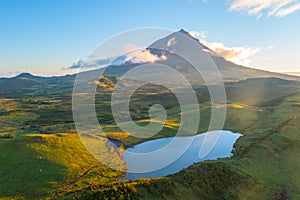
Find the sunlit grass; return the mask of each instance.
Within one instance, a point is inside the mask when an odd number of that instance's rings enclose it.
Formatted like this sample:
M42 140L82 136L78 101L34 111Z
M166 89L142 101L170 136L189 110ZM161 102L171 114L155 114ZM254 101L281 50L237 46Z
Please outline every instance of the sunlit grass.
M166 127L170 128L179 127L180 125L181 124L174 120L167 120L163 121L151 119L142 119L144 120L139 120L136 122L141 123L155 123L164 125Z

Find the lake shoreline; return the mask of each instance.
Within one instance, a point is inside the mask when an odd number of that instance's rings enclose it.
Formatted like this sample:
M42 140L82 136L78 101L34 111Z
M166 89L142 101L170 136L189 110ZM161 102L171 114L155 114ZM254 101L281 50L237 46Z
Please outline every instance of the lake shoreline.
M135 153L135 157L139 153L147 153L148 149L150 153L156 149L165 148L165 145L172 141L175 138L181 140L191 139L193 141L188 148L182 154L179 158L169 165L158 170L150 171L147 173L135 173L127 172L126 176L121 180L135 180L141 178L152 178L161 176L165 176L176 173L196 163L203 162L209 160L216 160L220 158L225 158L233 156L234 147L238 139L243 135L240 133L234 133L230 131L219 130L199 134L192 136L169 137L150 140L138 144L131 148L127 148L124 154L124 160L128 166L128 171L131 171L135 169L142 168L147 165L151 165L155 162L161 162L162 159L167 159L168 157L172 157L172 152L176 152L176 148L172 149L172 148L165 150L170 155L160 155L160 160L154 159L148 161L146 160L141 160L141 158L135 158L134 156L130 156L131 153ZM204 143L204 138L210 134L216 133L220 132L219 137L216 142L206 156L202 158L199 158L199 151ZM135 159L140 160L135 162Z

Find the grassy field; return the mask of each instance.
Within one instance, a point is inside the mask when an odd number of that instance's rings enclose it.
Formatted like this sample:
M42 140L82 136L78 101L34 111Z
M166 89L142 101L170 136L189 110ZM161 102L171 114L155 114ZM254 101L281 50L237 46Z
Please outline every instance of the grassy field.
M235 144L234 157L196 164L176 174L165 177L118 182L124 173L109 168L98 161L87 151L76 132L73 122L71 107L71 96L67 93L63 95L48 94L34 96L6 97L1 99L0 118L0 150L1 154L0 171L0 199L136 199L265 199L300 199L300 193L300 159L299 131L300 127L300 100L299 83L276 79L258 79L226 84L228 98L227 107L227 115L224 129L244 134ZM174 95L166 90L163 94L155 93L155 86L146 86L153 90L147 96L142 88L133 96L130 110L132 117L138 124L143 126L149 123L148 109L151 105L162 102L167 109L168 117L163 130L151 138L143 139L134 137L122 132L116 125L113 120L109 104L111 90L100 91L97 95L96 107L100 123L106 135L120 141L126 146L131 146L150 139L174 136L180 124L180 108ZM210 104L207 100L207 91L205 87L196 88L200 103L201 120L199 124L199 133L206 132L210 117ZM103 151L108 147L102 145ZM223 107L216 104L217 109ZM160 120L154 123L162 124ZM257 92L254 88L261 88Z
M234 157L227 159L223 159L197 164L177 174L166 177L154 179L149 179L120 183L115 183L116 188L124 187L131 191L129 196L125 196L121 193L110 191L112 196L117 196L117 198L150 199L191 199L210 199L298 199L300 194L299 185L300 176L299 171L299 161L298 156L300 152L299 139L299 116L300 93L293 89L292 87L279 84L278 87L288 87L289 91L282 89L270 88L274 79L270 83L263 80L264 84L259 83L260 87L268 85L264 89L265 93L260 97L250 90L251 94L255 97L250 100L250 95L237 99L235 98L237 91L228 96L229 101L226 121L224 129L242 133L245 135L239 139L235 146ZM84 198L109 197L106 193L108 189L102 186L92 188L87 188L83 190L67 194L64 198ZM169 110L171 120L177 121L179 108L176 106ZM208 118L210 110L205 103L200 106L202 114ZM199 125L199 130L204 130L208 123L204 123ZM243 91L243 88L234 85L235 89ZM255 88L247 83L246 88ZM203 172L199 174L195 174L195 172ZM227 87L234 87L231 84Z

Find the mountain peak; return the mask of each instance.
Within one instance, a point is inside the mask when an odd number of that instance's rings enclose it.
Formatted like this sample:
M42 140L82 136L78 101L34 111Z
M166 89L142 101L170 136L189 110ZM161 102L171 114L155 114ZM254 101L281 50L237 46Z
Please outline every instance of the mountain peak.
M188 34L188 32L183 29L180 29L178 32L185 34Z
M181 29L176 33L179 33L184 34L192 39L201 45L203 49L205 49L209 52L214 55L215 53L210 49L202 43L201 43L199 39L191 35L190 32L187 31L183 29Z
M199 39L198 39L194 37L187 31L183 29L180 29L177 33L185 34L187 36L198 42L199 42Z
M14 78L34 78L35 76L29 73L22 73L18 75Z

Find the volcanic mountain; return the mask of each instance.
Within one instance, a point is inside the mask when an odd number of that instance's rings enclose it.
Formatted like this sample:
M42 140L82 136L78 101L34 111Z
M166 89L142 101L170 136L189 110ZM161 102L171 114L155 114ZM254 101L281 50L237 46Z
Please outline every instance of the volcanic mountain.
M283 79L300 81L300 76L294 76L250 68L235 64L226 60L201 43L199 40L193 37L186 31L182 29L181 30L173 33L163 38L159 39L150 45L145 50L158 57L165 59L160 59L154 63L148 63L150 68L152 64L159 64L171 67L172 68L182 74L194 85L202 85L209 84L203 79L208 78L212 80L217 79L220 74L224 82L235 82L248 79L259 78L266 78L270 77ZM47 90L48 93L71 93L76 74L63 76L45 77L37 76L28 73L24 73L12 78L0 78L0 95L6 96L8 90L12 94L18 95L25 91L30 93L34 92ZM80 72L86 79L85 83L91 83L99 80L88 79L94 74L100 72L107 77L120 77L127 72L137 66L145 63L140 62L140 63L133 62L134 58L132 58L121 64L113 64L103 68ZM158 78L162 79L167 78L176 84L178 84L176 78L169 74L162 73L158 72L153 72Z
M256 69L242 66L226 60L204 45L197 39L193 37L185 30L181 29L181 30L173 33L156 41L147 48L154 55L158 57L164 56L167 59L163 59L156 62L173 68L187 76L191 80L195 79L197 75L196 76L195 65L199 69L206 72L205 74L211 76L215 76L215 72L212 68L212 64L216 66L225 82L237 81L251 78L274 77L291 80L300 80L299 77ZM111 65L106 68L105 75L109 76L111 75L116 76L120 76L137 65L129 60L123 65ZM182 53L192 59L194 63L190 63L188 59L176 55ZM209 63L207 63L207 58L205 58L205 54L213 60Z

